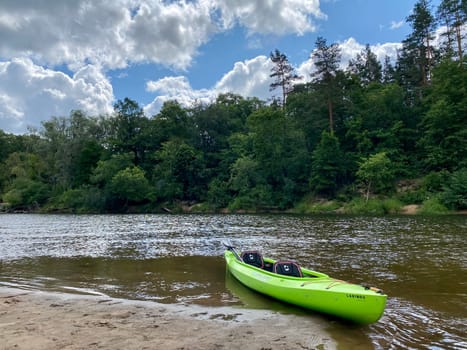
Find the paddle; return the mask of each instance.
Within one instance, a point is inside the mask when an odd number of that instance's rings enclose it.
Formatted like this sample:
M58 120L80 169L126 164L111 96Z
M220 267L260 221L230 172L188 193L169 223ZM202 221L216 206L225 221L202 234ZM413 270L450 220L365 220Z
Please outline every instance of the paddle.
M230 240L226 241L223 241L222 243L228 250L232 252L237 259L242 262L242 260L236 251L233 245Z

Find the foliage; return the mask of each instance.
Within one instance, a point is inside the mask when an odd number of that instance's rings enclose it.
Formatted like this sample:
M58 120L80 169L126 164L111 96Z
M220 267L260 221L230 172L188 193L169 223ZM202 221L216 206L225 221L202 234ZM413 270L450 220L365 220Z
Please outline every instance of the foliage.
M315 201L313 197L311 200L304 200L297 204L293 209L293 213L306 214L317 214L334 213L341 208L341 204L337 201Z
M270 59L273 63L273 67L271 71L270 77L275 79L270 85L270 91L272 91L279 87L281 88L282 92L282 105L286 104L287 95L293 90L294 81L301 79L295 72L294 74L294 69L288 60L287 56L283 53L276 49L275 51L270 53Z
M334 196L339 186L342 182L343 168L343 155L340 149L339 140L333 135L325 131L323 131L320 142L313 152L312 159L312 165L310 182L312 190L320 194Z
M467 59L462 66L457 62L446 60L441 63L434 71L433 76L433 84L426 99L427 101L428 109L422 120L423 134L419 141L419 145L425 153L424 164L429 170L456 170L467 166L466 150L467 140L467 70L465 66L467 65Z
M344 212L350 214L368 214L377 215L394 214L399 213L402 207L402 203L396 199L390 198L382 200L374 198L366 200L359 198L355 198L344 206Z
M103 212L105 208L105 198L102 192L96 188L91 186L83 186L79 188L66 190L57 197L53 198L49 204L48 207L55 210L59 210L63 212L75 212L79 213L96 212Z
M465 37L461 34L467 19L465 0L442 0L434 18L427 0L417 0L408 21L412 29L403 43L396 62L385 59L383 67L368 45L350 61L346 70L341 67L339 45L321 37L316 40L312 56L314 68L310 73L311 82L297 85L298 78L286 56L278 50L271 52L273 87L282 89L282 105L229 93L221 94L210 103L198 103L188 108L175 101L166 101L157 115L147 116L137 102L127 98L116 102L111 115L89 116L79 110L71 110L69 116L57 116L43 122L40 129L24 135L11 135L0 130L0 195L2 206L20 210L40 210L82 212L142 211L157 208L189 208L200 211L224 209L237 210L293 210L305 213L342 211L381 214L399 212L401 204L421 204L421 212L432 213L466 209L467 129L467 63L464 53ZM395 180L417 179L419 185L407 188L393 197ZM433 46L436 24L444 26L436 29L443 35L440 51Z
M312 54L313 60L316 70L312 75L314 79L314 83L319 85L321 91L322 91L326 101L329 119L329 128L331 135L334 131L334 107L339 88L337 76L339 71L339 65L341 54L339 46L336 44L327 45L326 39L322 37L318 37L315 43L315 49Z
M366 201L368 201L370 193L380 193L389 190L393 188L394 175L392 162L387 156L385 152L379 152L361 161L359 168L356 174L358 179L365 187Z
M435 196L433 197L425 200L419 210L418 213L425 215L432 215L445 214L449 211L448 210L441 202L438 197Z
M146 199L150 199L152 190L147 179L144 172L140 167L132 166L119 171L118 173L113 176L110 185L110 192L119 199L129 202L140 202Z
M464 168L453 173L447 182L443 184L443 191L440 198L442 203L447 207L451 209L458 210L463 210L467 209L467 168Z
M10 186L11 189L6 192L3 196L4 201L11 207L16 208L26 208L30 207L35 208L45 203L48 198L50 194L50 188L45 184L38 181L33 180L24 178L15 179Z

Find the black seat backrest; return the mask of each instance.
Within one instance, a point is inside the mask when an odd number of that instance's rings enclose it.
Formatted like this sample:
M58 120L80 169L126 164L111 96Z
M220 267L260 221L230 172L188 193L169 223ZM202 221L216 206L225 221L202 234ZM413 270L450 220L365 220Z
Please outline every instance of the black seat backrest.
M296 277L302 277L302 274L300 266L296 263L291 261L278 261L274 264L273 271L274 272L278 274Z
M241 255L241 259L246 263L253 266L261 268L265 267L264 266L264 262L261 254L257 251L243 251Z

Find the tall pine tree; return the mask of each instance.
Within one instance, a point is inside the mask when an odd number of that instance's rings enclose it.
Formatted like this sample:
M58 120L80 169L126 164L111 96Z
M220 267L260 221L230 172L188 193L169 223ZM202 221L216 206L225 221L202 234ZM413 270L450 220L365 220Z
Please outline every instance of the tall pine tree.
M326 40L322 37L318 37L315 43L315 49L312 54L312 57L316 70L312 75L313 82L318 84L325 95L328 109L329 123L330 134L334 134L334 112L333 112L336 87L336 76L339 70L339 65L341 57L341 52L339 47L337 44L327 45Z
M279 87L281 88L282 96L282 105L285 106L286 102L287 96L293 89L293 82L302 78L296 74L293 67L289 62L287 56L283 53L281 53L277 48L275 51L270 53L270 59L274 65L272 66L270 77L275 79L273 83L270 84L270 91L272 91Z

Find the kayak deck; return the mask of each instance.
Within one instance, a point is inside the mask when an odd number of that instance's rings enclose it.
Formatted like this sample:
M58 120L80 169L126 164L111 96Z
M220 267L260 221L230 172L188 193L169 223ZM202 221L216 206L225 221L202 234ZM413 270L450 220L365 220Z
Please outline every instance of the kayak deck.
M375 322L383 315L387 297L381 290L350 283L330 277L326 274L301 267L290 261L284 263L289 265L287 271L279 271L279 265L284 262L262 257L262 264L254 264L244 262L249 258L241 257L227 249L224 254L228 269L233 276L243 284L252 289L282 301L308 309L332 315L360 323L366 324ZM296 265L300 271L296 272Z

